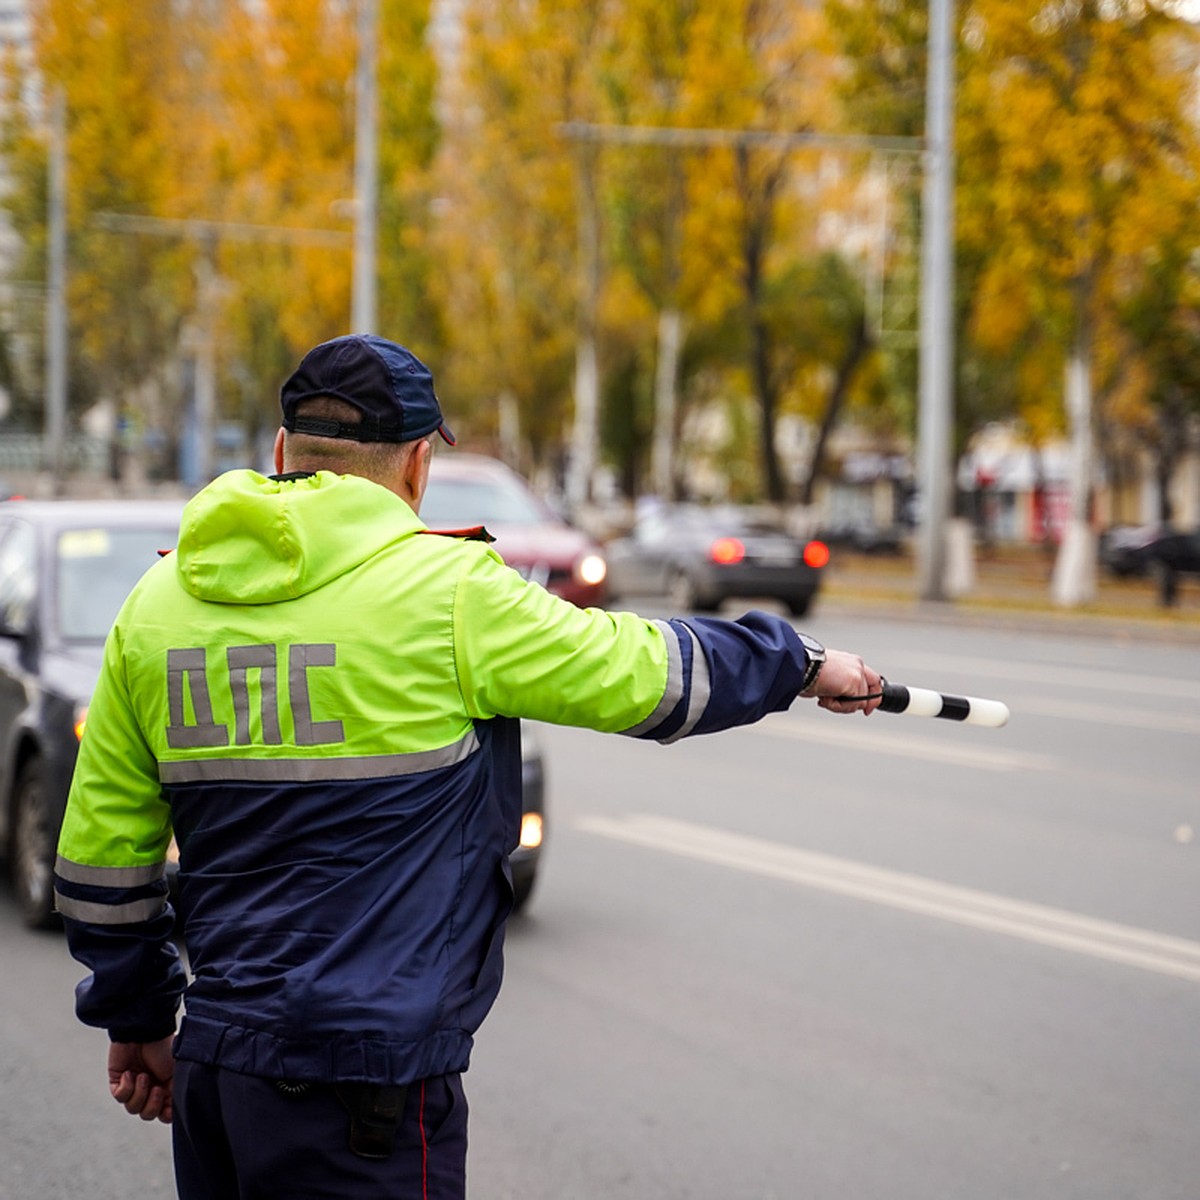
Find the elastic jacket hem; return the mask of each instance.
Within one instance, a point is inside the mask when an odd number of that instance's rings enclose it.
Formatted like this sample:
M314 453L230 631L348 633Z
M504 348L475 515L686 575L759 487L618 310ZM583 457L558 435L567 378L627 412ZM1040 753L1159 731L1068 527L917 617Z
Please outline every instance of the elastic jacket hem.
M350 1035L341 1038L292 1040L267 1031L252 1029L194 1015L184 1016L174 1047L175 1057L262 1078L317 1082L354 1081L400 1085L428 1077L466 1071L474 1039L465 1030L440 1030L416 1041L407 1042Z

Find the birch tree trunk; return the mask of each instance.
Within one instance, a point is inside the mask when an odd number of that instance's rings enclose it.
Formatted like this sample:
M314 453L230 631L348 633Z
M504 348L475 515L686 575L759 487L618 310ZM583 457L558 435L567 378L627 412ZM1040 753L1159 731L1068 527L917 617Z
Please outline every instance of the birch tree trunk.
M600 223L596 183L596 147L588 145L581 150L579 169L579 288L577 322L576 364L574 394L575 408L566 486L568 501L573 509L585 505L591 498L597 455L599 403L599 374L597 350L597 330L601 267L600 258Z
M1088 303L1084 300L1078 304L1075 335L1066 367L1065 396L1071 436L1071 463L1069 516L1052 574L1051 591L1054 602L1062 607L1076 607L1095 598L1097 585L1096 538L1090 522L1090 504L1094 456L1092 424L1092 386L1090 366L1091 342L1091 321Z
M656 368L654 396L654 428L652 448L652 476L655 493L664 500L671 501L675 499L675 429L676 422L678 366L683 338L683 319L679 309L672 307L660 311L658 327L658 352Z

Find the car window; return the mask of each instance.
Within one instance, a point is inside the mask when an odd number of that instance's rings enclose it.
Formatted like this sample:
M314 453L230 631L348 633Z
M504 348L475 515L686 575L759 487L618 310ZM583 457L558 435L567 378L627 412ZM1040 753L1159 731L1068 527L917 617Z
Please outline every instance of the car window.
M158 559L158 551L174 544L175 530L152 529L116 529L93 527L65 530L58 535L56 552L55 596L59 635L65 640L103 641L125 598L140 578Z
M29 628L36 589L36 538L33 528L23 522L13 521L0 534L0 616L8 628L16 632L24 632Z
M661 545L669 541L674 531L671 521L665 514L655 513L647 516L634 528L633 534L636 541L646 546L652 546Z
M431 476L421 507L420 516L430 527L451 529L493 524L541 524L551 519L548 511L542 508L534 497L518 486L502 480L447 477L437 478Z

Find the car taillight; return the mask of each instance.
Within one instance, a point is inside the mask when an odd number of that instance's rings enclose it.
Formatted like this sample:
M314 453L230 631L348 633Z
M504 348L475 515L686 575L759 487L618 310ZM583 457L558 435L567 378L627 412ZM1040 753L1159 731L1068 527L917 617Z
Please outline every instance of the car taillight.
M588 585L597 585L605 579L607 572L607 565L605 559L601 556L595 553L586 555L577 562L575 566L576 577L581 582Z
M76 706L73 728L77 741L81 740L83 736L86 724L88 709L86 705L80 705Z
M726 565L735 564L742 561L745 556L745 546L739 539L730 537L722 537L714 541L709 551L710 560L715 563Z
M814 540L807 543L803 552L803 559L806 565L815 568L822 568L826 566L831 556L827 545L819 540Z

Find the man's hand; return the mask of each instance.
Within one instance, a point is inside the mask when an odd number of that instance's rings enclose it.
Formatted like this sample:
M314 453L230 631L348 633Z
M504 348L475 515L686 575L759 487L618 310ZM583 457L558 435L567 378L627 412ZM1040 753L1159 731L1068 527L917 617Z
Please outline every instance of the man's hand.
M140 1116L143 1121L158 1120L169 1125L173 1116L172 1083L175 1063L171 1050L173 1035L156 1042L146 1043L110 1043L108 1057L108 1074L110 1093L129 1113Z
M825 661L812 688L802 695L818 698L818 706L834 713L861 712L867 716L878 707L881 700L882 678L855 654L827 648Z

